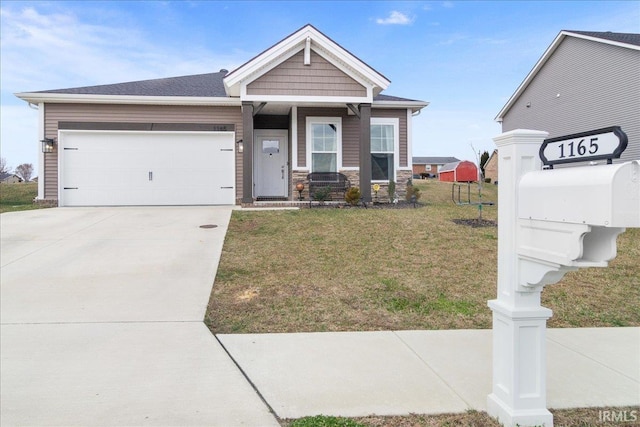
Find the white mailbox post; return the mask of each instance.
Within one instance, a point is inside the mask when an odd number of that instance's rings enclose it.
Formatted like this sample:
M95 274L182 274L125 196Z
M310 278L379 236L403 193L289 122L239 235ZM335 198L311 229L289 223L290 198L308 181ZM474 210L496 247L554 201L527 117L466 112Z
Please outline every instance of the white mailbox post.
M493 387L487 401L488 413L507 426L553 426L553 416L546 408L546 346L545 341L546 321L553 312L539 304L543 286L558 282L566 272L583 267L605 267L616 255L616 237L628 227L640 227L640 162L544 170L539 154L547 132L527 130L514 130L494 138L499 155L498 254L498 268L497 299L487 302L493 313Z

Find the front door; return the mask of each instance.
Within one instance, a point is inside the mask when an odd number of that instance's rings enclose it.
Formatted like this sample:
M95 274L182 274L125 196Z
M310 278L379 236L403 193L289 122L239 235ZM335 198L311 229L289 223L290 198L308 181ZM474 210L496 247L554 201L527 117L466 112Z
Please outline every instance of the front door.
M255 130L254 153L254 196L257 198L286 198L288 195L288 170L287 166L288 160L288 147L287 130Z

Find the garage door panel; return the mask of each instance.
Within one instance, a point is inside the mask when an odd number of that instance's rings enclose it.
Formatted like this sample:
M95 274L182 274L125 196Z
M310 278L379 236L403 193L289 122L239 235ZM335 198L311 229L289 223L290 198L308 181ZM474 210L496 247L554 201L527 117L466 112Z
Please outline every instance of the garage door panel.
M235 204L234 137L232 132L217 133L163 132L106 132L69 132L61 133L62 156L61 161L61 178L62 204L68 206L99 205L184 205L207 204Z

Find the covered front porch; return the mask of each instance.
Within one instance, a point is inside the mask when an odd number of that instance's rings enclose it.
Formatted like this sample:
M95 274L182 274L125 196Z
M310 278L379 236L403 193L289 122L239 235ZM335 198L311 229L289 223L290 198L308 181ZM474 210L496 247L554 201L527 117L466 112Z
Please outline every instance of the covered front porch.
M372 170L371 163L371 125L372 107L370 103L334 105L295 105L242 102L243 131L241 161L242 165L242 204L251 204L262 201L296 201L309 198L307 176L312 171L338 172L346 175L352 186L359 187L364 201L371 201ZM295 190L298 182L306 186L302 193ZM405 176L400 179L406 183Z

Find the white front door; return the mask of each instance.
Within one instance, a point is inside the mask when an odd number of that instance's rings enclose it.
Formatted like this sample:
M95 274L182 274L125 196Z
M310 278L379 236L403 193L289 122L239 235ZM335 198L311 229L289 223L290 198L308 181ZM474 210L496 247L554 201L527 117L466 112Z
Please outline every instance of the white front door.
M254 153L254 194L256 198L265 197L288 197L288 145L287 130L255 130Z

